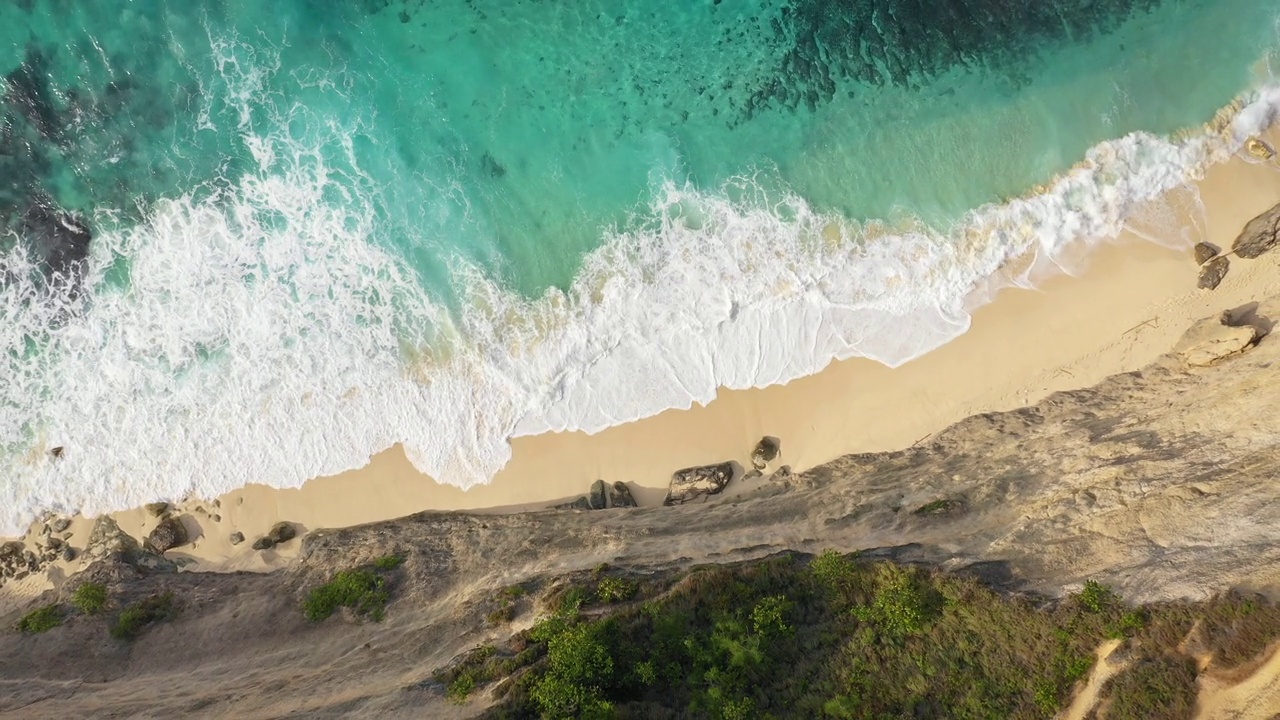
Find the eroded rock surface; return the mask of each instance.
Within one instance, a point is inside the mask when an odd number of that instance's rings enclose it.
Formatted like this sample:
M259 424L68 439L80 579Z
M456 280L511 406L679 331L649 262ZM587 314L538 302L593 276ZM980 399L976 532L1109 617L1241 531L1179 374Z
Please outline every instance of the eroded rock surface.
M683 504L722 492L734 476L734 465L730 463L720 463L720 464L688 468L675 472L663 504L669 506Z
M1256 258L1275 247L1280 241L1280 203L1269 210L1252 219L1244 228L1233 243L1232 249L1235 254L1243 258Z

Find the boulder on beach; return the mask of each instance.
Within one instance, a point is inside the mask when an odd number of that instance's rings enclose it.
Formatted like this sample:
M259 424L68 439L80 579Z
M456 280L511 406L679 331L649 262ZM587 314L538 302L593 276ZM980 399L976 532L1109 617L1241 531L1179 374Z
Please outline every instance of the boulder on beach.
M244 542L245 538L243 533L238 531L230 534L229 538L229 542L233 545L238 545Z
M269 539L275 544L281 544L287 542L295 537L297 533L295 526L291 523L282 521L277 523L271 527L266 536Z
M667 506L680 505L698 499L704 499L709 496L722 492L732 479L735 471L734 464L730 462L683 469L674 473L663 504Z
M603 480L598 479L591 484L589 491L588 500L589 508L595 510L601 510L607 508L607 499L606 486Z
M144 506L145 510L153 517L160 517L170 510L170 504L167 502L155 502L153 503L149 503Z
M261 551L273 548L275 544L270 538L264 536L257 539L252 545L252 549Z
M1225 256L1220 256L1211 260L1202 267L1198 279L1197 286L1202 289L1209 290L1215 289L1221 282L1229 270L1229 259Z
M1220 251L1216 246L1206 242L1198 242L1193 249L1193 254L1197 265L1202 265L1217 256Z
M89 535L84 552L87 560L91 562L99 560L113 559L127 561L138 554L139 548L137 541L132 537L122 531L114 520L108 516L102 516L97 519Z
M149 551L157 553L162 553L174 547L186 544L188 540L188 534L184 525L180 519L170 516L165 516L146 538L146 546Z
M638 505L627 485L621 481L616 481L608 488L609 506L613 508L628 508L637 507Z
M1280 243L1280 203L1249 221L1232 244L1232 250L1238 257L1251 259L1259 257Z
M1224 324L1217 318L1208 318L1196 323L1183 336L1174 348L1174 352L1186 365L1194 367L1203 367L1211 365L1224 358L1242 352L1252 346L1259 338L1259 330L1251 325L1231 326Z
M753 467L757 470L764 470L768 463L772 461L778 457L780 453L780 441L777 437L767 436L760 440L752 454L752 461Z

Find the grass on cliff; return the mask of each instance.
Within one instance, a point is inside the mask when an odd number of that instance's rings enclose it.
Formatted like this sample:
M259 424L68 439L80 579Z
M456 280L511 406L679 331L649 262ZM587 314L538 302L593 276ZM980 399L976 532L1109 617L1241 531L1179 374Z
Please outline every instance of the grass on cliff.
M132 639L136 637L151 624L172 619L177 615L177 609L172 592L165 592L145 598L125 607L109 629L110 636L121 639Z
M389 555L373 561L372 566L339 571L327 582L311 590L302 603L303 612L308 621L317 622L325 620L341 608L348 608L359 618L380 621L385 617L385 608L390 600L391 591L389 574L402 564L403 558L398 555Z
M81 612L88 615L94 615L105 609L107 600L107 591L104 584L95 582L85 582L78 586L72 595L71 602Z
M57 604L51 604L32 611L23 616L16 625L16 629L21 632L31 634L36 634L45 632L63 624L65 614Z
M1108 718L1183 718L1194 701L1196 666L1182 651L1212 653L1215 667L1229 667L1254 657L1280 634L1280 608L1230 595L1205 603L1156 605L1134 610L1103 585L1090 582L1081 594L1056 602L998 593L974 579L827 552L809 561L787 555L746 564L697 569L680 578L631 580L635 602L620 606L596 577L581 578L549 596L553 613L503 646L482 647L437 676L457 702L491 682L500 701L486 716L520 718L634 718L653 717L764 718L799 717L866 719L910 717L1050 718L1063 708L1093 666L1095 649L1108 637L1122 638L1132 662L1102 692L1113 703Z

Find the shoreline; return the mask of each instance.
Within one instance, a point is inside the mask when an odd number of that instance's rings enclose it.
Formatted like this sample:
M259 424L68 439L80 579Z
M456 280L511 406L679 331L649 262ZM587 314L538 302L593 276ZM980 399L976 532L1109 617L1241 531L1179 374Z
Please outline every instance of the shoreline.
M1076 275L1053 276L1036 289L1007 288L972 314L972 325L965 335L894 370L864 358L833 362L819 373L765 389L721 390L711 404L671 410L591 435L576 431L512 439L513 460L488 484L467 491L437 483L413 468L398 445L379 453L363 468L314 479L294 490L252 484L213 499L174 503L190 520L193 542L168 553L199 570L269 570L293 559L298 543L265 553L249 549L253 539L279 520L295 523L301 531L349 526L400 517L424 510L500 512L539 510L583 494L594 479L627 482L641 505L659 505L675 469L733 460L748 466L754 444L765 434L781 438L782 454L769 468L787 465L802 471L846 454L903 449L971 415L1023 407L1056 391L1090 386L1108 375L1138 369L1168 350L1187 326L1199 318L1280 292L1280 258L1273 253L1252 261L1233 258L1231 272L1214 292L1196 289L1197 268L1188 250L1169 250L1128 231L1100 245L1080 263ZM1226 250L1246 222L1280 201L1280 158L1253 164L1238 156L1210 168L1196 186L1203 211L1203 239ZM128 534L143 538L157 521L140 508L110 514ZM51 585L37 576L6 585L0 593L37 594ZM1164 227L1178 231L1196 225L1184 207ZM71 529L80 544L86 539L93 521L77 515ZM1280 137L1275 126L1263 136L1275 147ZM249 541L233 546L227 538L241 531ZM38 537L42 522L36 522L25 538ZM57 562L68 576L76 563Z

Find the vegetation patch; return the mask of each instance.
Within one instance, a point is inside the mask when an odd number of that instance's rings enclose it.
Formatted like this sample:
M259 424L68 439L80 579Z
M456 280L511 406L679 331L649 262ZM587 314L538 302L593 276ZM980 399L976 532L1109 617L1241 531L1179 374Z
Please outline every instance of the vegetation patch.
M16 625L16 629L21 632L31 634L42 633L63 624L64 618L63 610L56 604L51 604L32 611L23 616Z
M105 609L107 601L107 591L104 584L95 582L85 582L78 586L72 596L71 602L80 612L90 615L96 614Z
M496 608L486 616L486 622L493 626L501 625L509 622L515 617L518 601L526 595L527 591L523 585L517 584L505 588L498 594Z
M1206 603L1177 603L1130 608L1106 586L1092 581L1077 595L1058 601L998 593L976 580L828 551L812 559L786 555L737 565L700 568L677 577L630 580L640 602L612 606L600 572L560 586L549 596L552 612L501 650L485 646L439 676L456 700L493 681L499 702L485 717L520 718L687 717L733 718L806 717L866 719L913 717L1046 718L1059 713L1092 669L1095 649L1109 637L1121 638L1132 663L1104 689L1110 718L1182 718L1194 702L1197 670L1191 654L1209 651L1222 668L1255 657L1280 635L1280 610L1265 601L1225 596Z
M133 639L148 626L157 622L170 620L176 616L177 610L172 592L166 592L143 599L124 608L113 625L109 628L110 636L121 639Z
M948 515L960 512L964 510L965 504L963 500L955 499L940 499L928 503L911 512L917 516L933 516Z
M385 608L390 600L391 584L388 575L403 562L403 558L396 554L377 559L371 566L340 571L324 584L312 589L304 600L302 606L305 617L314 623L325 620L341 608L348 608L359 618L380 621L385 617Z

